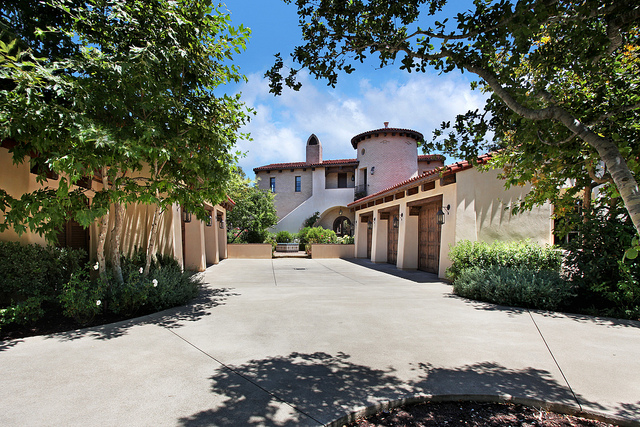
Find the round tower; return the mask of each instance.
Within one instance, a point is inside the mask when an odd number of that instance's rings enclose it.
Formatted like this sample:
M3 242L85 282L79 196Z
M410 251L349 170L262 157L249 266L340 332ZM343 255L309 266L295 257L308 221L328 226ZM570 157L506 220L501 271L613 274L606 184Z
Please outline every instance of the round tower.
M423 140L423 135L413 130L387 127L389 122L385 122L385 127L380 129L365 132L355 136L351 140L352 146L357 150L358 170L356 176L356 196L370 195L418 175L418 156L417 143Z

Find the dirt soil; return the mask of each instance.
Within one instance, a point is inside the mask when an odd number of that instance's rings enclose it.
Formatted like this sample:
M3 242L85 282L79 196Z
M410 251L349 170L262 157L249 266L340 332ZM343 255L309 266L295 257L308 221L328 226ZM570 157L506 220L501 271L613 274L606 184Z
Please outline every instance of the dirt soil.
M485 403L473 402L433 402L397 408L365 418L359 419L347 426L352 427L383 427L392 426L396 427L449 426L522 426L555 427L583 426L598 427L610 427L616 425L603 422L549 412L540 409L514 404Z

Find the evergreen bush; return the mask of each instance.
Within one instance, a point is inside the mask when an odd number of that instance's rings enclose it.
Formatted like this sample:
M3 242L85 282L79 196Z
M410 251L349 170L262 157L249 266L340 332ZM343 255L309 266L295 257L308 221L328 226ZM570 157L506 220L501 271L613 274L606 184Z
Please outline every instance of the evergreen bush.
M555 311L569 307L574 296L570 284L563 279L557 271L547 270L534 271L526 268L506 267L499 265L492 265L488 267L475 267L463 270L459 275L453 285L454 293L463 297L503 305Z
M529 241L504 242L496 241L491 244L484 242L462 240L450 249L449 256L453 264L446 271L449 278L454 282L464 270L474 268L487 268L494 265L513 268L520 268L535 271L547 270L560 271L562 260L561 252L554 247L550 246L543 247L536 243Z

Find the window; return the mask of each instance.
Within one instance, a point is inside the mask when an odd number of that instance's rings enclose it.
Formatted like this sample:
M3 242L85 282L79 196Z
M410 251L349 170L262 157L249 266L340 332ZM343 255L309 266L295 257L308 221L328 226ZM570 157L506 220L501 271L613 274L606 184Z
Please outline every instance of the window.
M295 179L295 192L301 192L301 176L296 176Z
M275 177L271 177L270 180L270 191L273 193L277 192L276 191L275 187L276 183L276 179Z
M338 188L347 188L347 174L345 173L338 173Z

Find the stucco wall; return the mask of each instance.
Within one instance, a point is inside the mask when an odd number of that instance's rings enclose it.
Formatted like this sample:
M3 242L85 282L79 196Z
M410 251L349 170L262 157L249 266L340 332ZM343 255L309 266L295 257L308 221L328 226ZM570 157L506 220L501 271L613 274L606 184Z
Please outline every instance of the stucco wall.
M435 188L424 192L421 185L417 194L409 195L403 191L405 197L360 209L355 213L359 219L356 238L356 254L362 258L366 252L366 237L367 227L362 218L368 216L373 217L372 249L371 258L373 262L387 262L387 221L380 219L380 212L397 207L401 215L399 223L398 244L398 267L408 269L417 268L418 234L418 224L417 217L408 215L409 211L407 207L409 203L441 195L443 207L450 206L449 212L445 214L445 223L441 227L441 239L439 269L439 277L445 277L445 271L451 262L448 256L449 248L460 240L467 239L473 241L515 240L530 239L541 244L552 244L551 206L547 204L530 212L513 215L503 209L525 195L529 188L517 187L505 190L502 181L497 178L498 171L482 173L475 169L470 169L456 173L456 183L442 186L439 178L435 182Z
M228 259L272 259L272 244L228 244Z
M360 172L356 176L356 186L363 185L362 170L366 168L367 172L367 194L372 194L417 175L418 168L417 155L417 145L416 141L406 136L393 136L389 133L381 132L377 137L373 136L358 143L357 156L359 163L358 168ZM374 174L371 174L371 167L375 167Z
M498 171L493 170L481 172L475 168L458 174L458 186L457 200L458 212L457 221L461 222L458 227L455 242L465 239L491 242L495 240L518 240L529 239L544 245L553 241L552 230L552 206L547 203L528 212L512 215L509 207L517 203L530 190L529 186L520 187L514 186L509 189L504 189L504 182L498 178Z
M346 245L342 244L311 244L311 255L312 259L331 258L337 258L348 259L355 258L355 249L353 244Z
M275 204L278 218L282 218L310 197L313 193L312 172L310 167L305 170L301 169L295 169L292 173L290 169L285 169L281 172L274 170L267 173L262 171L255 173L258 180L258 187L268 191L270 190L270 178L274 177L276 180ZM295 176L301 176L301 192L295 192Z

